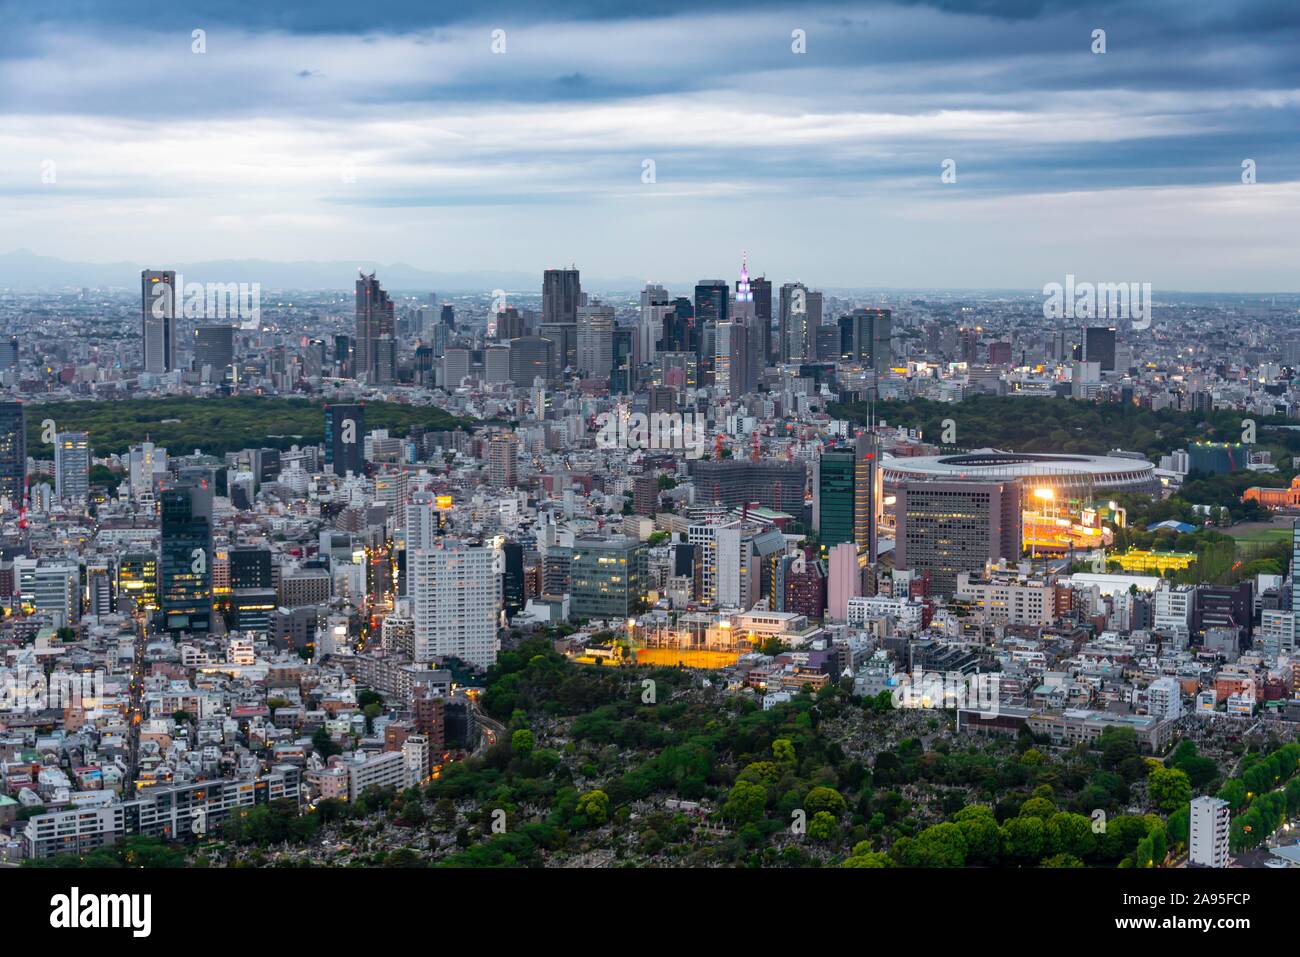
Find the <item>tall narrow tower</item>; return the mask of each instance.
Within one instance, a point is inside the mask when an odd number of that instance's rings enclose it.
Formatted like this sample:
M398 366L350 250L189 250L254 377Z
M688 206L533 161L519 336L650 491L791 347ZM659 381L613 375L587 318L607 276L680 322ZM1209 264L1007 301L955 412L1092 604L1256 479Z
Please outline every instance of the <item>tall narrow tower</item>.
M176 304L183 291L176 289L177 278L174 270L144 270L141 275L142 289L142 332L143 368L146 373L163 374L177 368L176 315Z
M356 282L355 308L356 322L356 343L354 363L354 377L365 379L370 384L391 384L395 379L395 321L394 304L373 273L367 276L363 272Z

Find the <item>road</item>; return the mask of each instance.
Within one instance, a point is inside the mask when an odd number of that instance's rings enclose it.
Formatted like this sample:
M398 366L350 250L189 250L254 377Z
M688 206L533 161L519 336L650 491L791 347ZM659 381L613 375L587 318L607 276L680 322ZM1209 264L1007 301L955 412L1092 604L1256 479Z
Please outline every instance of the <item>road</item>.
M483 713L479 708L476 702L471 699L470 708L476 719L476 723L480 730L479 741L470 756L478 756L489 747L495 744L504 737L506 730L504 725Z
M144 619L136 621L135 629L134 648L128 712L127 716L129 729L128 772L123 793L129 797L134 794L139 767L139 759L140 729L143 718L143 675L144 661L147 642L147 629Z

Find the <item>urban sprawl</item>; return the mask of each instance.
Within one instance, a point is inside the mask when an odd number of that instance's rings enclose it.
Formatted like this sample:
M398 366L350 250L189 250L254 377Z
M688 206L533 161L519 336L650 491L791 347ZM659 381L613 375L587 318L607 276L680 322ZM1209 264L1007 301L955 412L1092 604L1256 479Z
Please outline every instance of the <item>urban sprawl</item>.
M820 290L752 275L740 256L738 279L627 291L584 288L577 267L546 269L540 290L444 294L386 289L379 274L355 276L355 292L264 290L248 280L195 287L167 268L122 277L122 288L0 293L0 863L21 866L150 861L197 865L912 866L1299 867L1300 765L1297 629L1300 528L1300 299L1279 297L1134 294L1069 284L1036 294Z

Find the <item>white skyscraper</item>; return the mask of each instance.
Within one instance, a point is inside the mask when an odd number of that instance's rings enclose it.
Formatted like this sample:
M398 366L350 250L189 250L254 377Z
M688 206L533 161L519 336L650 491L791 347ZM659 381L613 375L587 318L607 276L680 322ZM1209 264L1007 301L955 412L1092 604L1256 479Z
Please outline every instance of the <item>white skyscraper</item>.
M57 434L55 445L55 474L56 496L61 500L74 500L84 502L89 493L90 449L87 432L64 432Z
M166 474L167 468L167 450L146 441L140 445L131 447L129 454L129 476L130 490L133 497L137 497L144 493L153 491L155 479Z
M672 309L667 289L661 285L647 284L641 293L640 314L637 343L637 363L653 362L656 355L657 343L662 339L664 319Z
M438 538L439 520L435 503L425 493L418 497L403 509L403 527L407 559L405 572L406 578L406 595L413 595L414 584L413 563L410 559L418 550L434 548Z
M1225 800L1203 795L1190 802L1189 862L1193 864L1209 867L1226 867L1228 862L1229 842L1230 806Z
M450 656L480 668L486 668L495 662L498 643L497 632L500 604L500 584L494 568L493 548L453 545L408 551L407 560L410 577L410 598L415 622L415 658L418 663Z
M712 557L715 563L714 578L716 585L716 601L719 608L749 611L760 596L760 569L754 553L754 528L739 522L717 527Z

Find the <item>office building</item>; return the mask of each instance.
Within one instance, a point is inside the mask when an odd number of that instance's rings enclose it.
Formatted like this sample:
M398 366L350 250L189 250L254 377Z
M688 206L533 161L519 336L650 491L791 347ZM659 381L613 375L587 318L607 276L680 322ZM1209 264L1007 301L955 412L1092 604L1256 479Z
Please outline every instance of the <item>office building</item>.
M1082 336L1083 342L1082 357L1084 361L1098 363L1100 372L1116 372L1116 328L1112 326L1106 327L1084 327Z
M356 340L353 375L372 385L392 384L395 380L395 318L393 302L373 274L358 277L355 286L355 304Z
M663 334L656 347L656 351L687 353L696 354L697 331L695 327L693 300L685 297L676 297L671 304L671 309L664 315Z
M648 363L654 360L658 347L664 336L665 320L673 309L667 288L656 284L647 284L641 292L639 321L637 326L635 355L637 363Z
M544 323L539 328L539 336L551 342L551 353L552 363L549 378L554 379L559 378L566 369L575 368L577 360L576 345L577 328L576 323Z
M575 266L567 269L548 269L544 270L542 313L542 324L562 324L575 325L578 320L578 311L583 302L579 271Z
M652 381L652 388L671 389L674 394L699 387L699 360L694 352L660 351L656 357L656 365Z
M331 466L335 475L342 476L350 472L355 475L363 475L365 469L364 446L364 406L357 404L337 404L326 406L324 412L324 439L325 465Z
M508 620L523 609L525 602L524 559L523 546L515 542L506 542L501 545L502 559L502 589L504 609Z
M308 341L303 350L303 375L309 380L317 381L325 375L327 364L327 347L325 341L319 338L313 338Z
M637 381L635 370L636 364L636 353L637 331L635 327L616 325L612 331L612 363L609 384L611 394L630 395Z
M1022 576L1015 572L995 572L987 577L977 572L959 572L956 579L956 597L971 604L980 610L982 616L994 622L1045 627L1056 621L1058 611L1058 592L1063 592L1052 579Z
M714 599L719 608L746 611L752 609L761 599L771 594L776 565L786 546L780 530L739 522L733 522L717 527L712 542L706 547L704 560L711 565L710 576L714 586Z
M752 390L751 357L749 338L749 328L739 320L716 323L715 330L714 383L719 390L725 393L733 400L739 400L743 395Z
M165 476L167 469L167 450L146 441L140 445L131 447L128 454L128 479L131 495L137 498L143 494L153 492L156 481Z
M902 483L897 491L895 568L930 574L931 588L938 594L953 594L957 586L957 576L961 571L980 572L990 560L1018 561L1021 554L1021 523L1022 487L1018 479L1004 482L921 481Z
M230 376L234 366L234 327L227 325L204 325L196 328L194 334L194 369L201 373L205 368L209 370L208 381L221 382ZM323 356L324 343L320 342L320 350Z
M55 445L55 495L62 501L86 502L89 492L89 478L91 453L88 434L84 432L63 432L57 434Z
M123 555L118 563L118 598L130 598L138 610L152 612L158 609L159 562L157 554L136 552Z
M32 559L19 558L14 561L14 573L19 601L39 612L51 613L56 628L74 625L80 617L80 566L75 563L48 563Z
M701 279L694 289L694 307L695 348L702 384L713 384L716 358L716 337L718 324L730 320L730 285L723 279Z
M277 591L273 588L246 588L233 590L225 599L223 605L226 610L230 627L242 632L264 635L269 633L272 620L277 610Z
M597 302L579 307L576 331L576 353L577 371L584 376L600 379L609 379L613 369L613 349L615 309Z
M779 312L778 320L782 362L812 361L816 358L815 348L817 332L822 323L823 293L808 290L802 282L783 283L780 291Z
M779 360L779 349L773 335L772 320L773 316L772 299L772 282L761 276L749 281L754 309L754 324L759 333L759 344L765 366L774 366Z
M892 362L891 337L891 311L887 309L868 309L860 308L847 315L840 317L840 361L859 363L881 375L887 374Z
M816 462L814 488L814 520L820 543L826 549L843 542L854 542L869 562L876 561L878 550L878 536L883 504L883 480L878 443L872 434L864 433L840 446L824 450Z
M169 631L204 632L210 630L213 601L212 568L213 564L212 531L213 490L206 480L183 479L163 483L159 498L160 528L159 597L161 626Z
M267 589L275 586L272 563L272 555L269 549L263 547L241 546L229 550L228 554L230 585L233 589Z
M526 335L527 331L525 319L516 307L509 306L497 313L492 324L492 335L497 341L504 342Z
M507 344L495 344L486 346L483 352L483 382L487 384L498 384L511 382L511 346Z
M176 289L177 274L171 270L158 271L144 270L141 275L142 289L142 332L143 370L148 373L162 375L177 368L177 333L178 307L183 291Z
M26 482L27 452L24 407L21 402L0 402L0 499L6 499L14 509L22 507L26 498Z
M442 386L450 390L459 387L464 380L470 377L473 370L473 358L471 353L468 349L456 348L450 348L445 351L443 358Z
M571 615L575 618L623 620L641 611L645 606L648 590L648 548L642 543L632 538L617 537L609 539L582 538L575 540L570 563L570 574Z
M550 383L554 365L554 343L549 339L540 337L527 336L510 340L510 381L518 388L531 388L538 377L545 383Z

